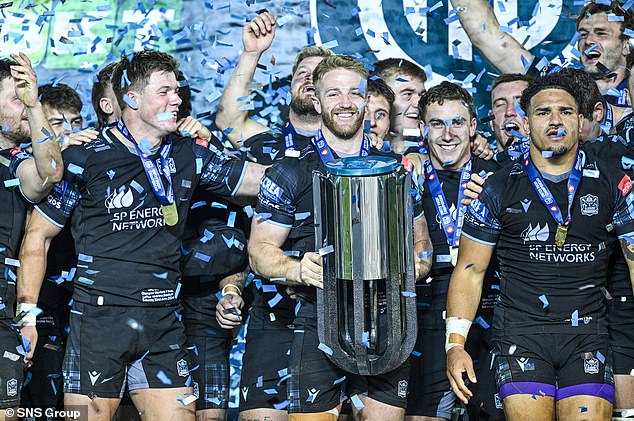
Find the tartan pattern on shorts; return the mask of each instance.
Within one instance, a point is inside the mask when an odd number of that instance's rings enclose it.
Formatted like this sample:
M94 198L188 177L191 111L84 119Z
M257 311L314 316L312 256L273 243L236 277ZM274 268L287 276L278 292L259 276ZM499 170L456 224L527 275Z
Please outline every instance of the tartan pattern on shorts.
M227 365L223 363L207 363L204 369L205 383L204 394L201 398L209 404L210 403L216 408L220 408L224 409L228 408L229 390L229 371Z
M74 393L79 394L81 393L80 370L80 354L75 350L69 350L64 359L63 365L64 387L63 386L64 393Z

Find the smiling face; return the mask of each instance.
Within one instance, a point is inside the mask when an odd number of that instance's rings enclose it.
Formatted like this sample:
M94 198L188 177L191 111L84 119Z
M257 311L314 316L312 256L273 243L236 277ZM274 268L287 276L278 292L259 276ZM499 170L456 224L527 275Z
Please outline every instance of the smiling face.
M139 92L129 91L128 94L137 104L136 109L132 111L138 120L144 127L148 136L163 136L170 133L176 132L177 124L176 126L178 108L182 101L178 94L178 86L174 72L165 72L161 71L152 73L146 86ZM171 118L164 113L172 113ZM131 112L130 107L125 110Z
M28 122L25 105L18 99L15 89L15 80L11 77L3 79L0 83L0 134L10 142L16 146L22 143L26 143L30 142L30 127Z
M325 73L317 87L317 97L313 99L315 109L321 114L323 127L339 138L344 139L349 139L355 136L361 129L364 117L364 105L365 97L360 88L362 78L360 74L353 71L341 68L336 68Z
M59 137L63 135L69 135L75 131L80 130L83 124L83 120L79 112L75 110L61 110L45 105L43 108L44 113L56 137Z
M563 89L543 89L532 97L525 121L530 133L531 145L541 152L548 151L552 152L552 157L559 157L576 148L579 134L582 128L583 117L579 114L577 105L574 98Z
M428 129L427 138L431 160L435 168L441 169L460 169L470 158L470 139L475 133L477 123L475 117L471 117L468 109L461 100L445 100L442 105L435 102L428 105L425 114L425 121L421 123L420 130L424 131L425 125Z
M526 136L526 131L522 120L516 113L515 106L519 107L518 103L522 93L528 85L528 82L520 80L509 82L501 83L494 88L491 92L491 96L492 106L491 111L494 117L490 124L496 139L498 151L501 151L511 145L516 138L510 132L515 131Z
M405 75L399 75L383 79L393 91L395 96L391 111L391 122L390 129L396 136L403 136L403 129L417 129L419 124L418 113L418 102L421 96L425 91L424 81L419 78Z
M620 39L622 23L617 21L609 21L607 13L597 13L583 19L579 24L577 29L581 36L578 42L578 49L581 53L581 61L587 72L594 75L598 75L604 73L596 66L599 62L609 69L610 72L625 68L627 61L627 56L630 50L628 41Z
M312 79L312 74L316 66L322 61L323 57L317 56L304 58L299 64L295 72L292 76L290 88L291 94L291 102L290 106L293 111L300 115L317 115L312 100L315 94L315 88Z
M365 119L370 121L370 131L369 136L373 141L378 140L382 142L388 134L390 127L390 107L388 99L386 97L379 94L371 94L368 96L367 109Z

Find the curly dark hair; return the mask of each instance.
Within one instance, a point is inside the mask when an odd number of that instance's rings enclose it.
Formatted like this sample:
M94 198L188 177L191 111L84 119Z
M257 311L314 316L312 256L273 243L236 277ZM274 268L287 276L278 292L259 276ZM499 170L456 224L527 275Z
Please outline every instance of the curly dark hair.
M570 76L558 72L532 80L522 94L520 101L520 107L524 112L528 113L532 98L543 90L550 89L557 89L565 91L573 97L579 110L580 110L582 102L578 87Z
M572 82L575 86L575 90L578 94L579 113L591 121L593 120L593 113L595 105L599 102L604 103L604 99L594 79L588 73L581 69L569 68L564 68L559 73L564 76L570 78Z
M453 83L446 81L444 81L439 84L431 88L422 94L418 103L419 119L424 122L426 117L426 113L429 106L434 103L441 105L443 105L444 101L450 101L455 100L462 101L469 111L470 118L476 118L476 112L474 104L474 100L471 94L463 88Z

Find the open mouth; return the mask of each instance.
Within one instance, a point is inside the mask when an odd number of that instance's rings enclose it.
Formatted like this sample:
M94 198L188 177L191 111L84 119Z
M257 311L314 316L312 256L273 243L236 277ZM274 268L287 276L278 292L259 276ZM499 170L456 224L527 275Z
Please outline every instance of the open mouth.
M338 111L333 113L338 119L346 121L355 119L356 113L357 112L349 110L345 110L347 111Z
M598 60L601 56L601 55L600 51L594 50L593 50L584 54L588 61L593 61Z
M418 113L416 112L409 112L405 114L405 116L406 118L418 120Z
M306 85L302 88L301 93L304 94L313 95L315 94L315 90L314 85L310 84L311 85Z
M518 124L514 122L507 122L504 126L504 130L508 135L512 135L512 131L519 132L520 128Z

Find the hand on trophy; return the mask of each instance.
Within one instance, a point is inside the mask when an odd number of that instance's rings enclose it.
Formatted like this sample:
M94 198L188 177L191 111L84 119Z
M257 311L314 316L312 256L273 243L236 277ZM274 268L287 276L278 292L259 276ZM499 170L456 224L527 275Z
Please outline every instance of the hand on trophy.
M322 257L320 254L312 252L307 252L300 261L299 274L299 282L305 285L312 286L319 288L323 288L323 268Z

